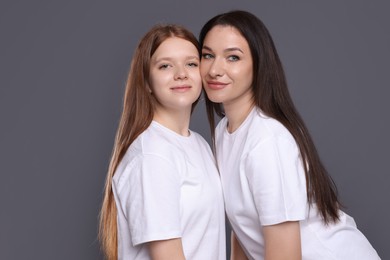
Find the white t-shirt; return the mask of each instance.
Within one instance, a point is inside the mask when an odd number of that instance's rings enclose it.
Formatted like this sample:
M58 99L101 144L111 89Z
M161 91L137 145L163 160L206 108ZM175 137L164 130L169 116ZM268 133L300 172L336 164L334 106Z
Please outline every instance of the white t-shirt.
M141 134L130 146L115 172L113 180L113 190L118 213L118 258L127 260L150 259L149 253L146 242L176 238L181 238L186 259L203 260L226 260L225 237L225 218L223 198L218 172L209 145L199 134L191 131L189 137L184 137L153 121L148 129Z
M216 129L217 160L220 172L225 201L226 212L232 227L247 256L251 259L264 259L264 240L261 227L289 221L300 221L302 256L303 260L336 259L348 259L361 260L379 259L377 254L365 237L356 227L354 220L344 212L340 212L340 222L325 227L314 204L309 210L306 192L306 179L299 150L294 139L288 130L277 120L267 117L259 109L254 108L239 128L231 134L227 132L227 117L221 120Z

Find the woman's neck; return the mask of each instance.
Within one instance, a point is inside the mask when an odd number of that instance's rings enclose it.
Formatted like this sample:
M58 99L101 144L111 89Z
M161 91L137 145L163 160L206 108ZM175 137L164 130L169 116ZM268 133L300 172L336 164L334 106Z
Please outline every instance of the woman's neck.
M169 111L161 109L156 109L154 113L154 115L153 120L157 122L182 136L189 136L189 126L190 122L191 110L173 111L171 110Z
M252 97L250 97L250 98L238 100L236 102L232 102L228 104L223 104L225 113L228 120L228 122L227 129L229 133L232 133L240 127L240 126L245 120L255 105Z

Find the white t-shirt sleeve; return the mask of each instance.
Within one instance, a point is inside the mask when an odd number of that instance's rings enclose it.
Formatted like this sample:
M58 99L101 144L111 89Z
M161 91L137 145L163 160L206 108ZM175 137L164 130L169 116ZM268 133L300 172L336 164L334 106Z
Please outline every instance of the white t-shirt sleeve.
M171 162L164 158L157 155L144 155L138 157L138 158L126 167L125 171L129 171L128 176L127 183L122 183L122 188L118 193L118 199L129 225L133 246L150 241L170 239L181 237L180 208L180 184L181 180L178 171Z
M272 136L257 145L248 155L244 163L245 167L245 171L252 192L255 205L262 225L272 225L288 221L292 221L305 219L307 208L306 185L305 175L298 147L294 141L284 136L277 137Z

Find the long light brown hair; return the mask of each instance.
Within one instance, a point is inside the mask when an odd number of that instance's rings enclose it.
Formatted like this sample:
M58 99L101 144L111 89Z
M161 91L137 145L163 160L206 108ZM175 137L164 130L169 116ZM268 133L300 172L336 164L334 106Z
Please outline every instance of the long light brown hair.
M285 126L293 136L299 148L304 164L306 179L307 196L309 203L315 203L325 224L339 221L339 211L340 205L335 184L323 165L308 130L294 105L289 93L286 79L282 64L280 60L271 36L269 32L261 20L249 12L237 10L218 15L208 21L203 27L200 33L199 40L202 47L206 34L215 26L219 25L224 26L231 26L237 29L246 40L250 48L253 61L253 75L252 90L254 97L255 105L269 116L275 118ZM214 103L205 95L207 111L210 127L212 133L213 147L215 152L215 140L214 136L215 128L215 120L214 113L221 117L226 116L221 103Z
M127 80L123 103L123 109L116 135L114 146L105 184L104 195L100 216L99 233L99 237L103 251L107 259L111 260L116 259L118 255L117 248L118 243L117 232L117 210L112 189L112 180L118 165L129 147L138 136L149 127L153 119L154 113L154 104L155 100L149 91L149 78L151 57L162 42L169 38L174 37L180 38L192 42L199 52L199 45L195 36L189 31L182 26L169 24L165 25L160 24L153 27L141 40L138 45L133 56Z

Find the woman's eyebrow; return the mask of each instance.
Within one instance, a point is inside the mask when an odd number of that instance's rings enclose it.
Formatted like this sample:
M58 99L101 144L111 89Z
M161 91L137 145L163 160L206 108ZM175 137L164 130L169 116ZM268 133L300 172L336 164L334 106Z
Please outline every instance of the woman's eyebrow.
M211 51L213 50L209 47L205 45L204 46L203 44L202 49L205 49L209 51Z
M232 48L228 48L224 49L225 54L227 52L238 51L242 53L244 53L240 48L236 47L230 47ZM201 48L209 51L211 51L213 50L209 47L205 45Z
M227 48L223 51L225 52L238 51L242 53L244 52L239 48L237 47L230 47L232 48Z
M162 56L164 57L159 57L155 59L153 63L158 63L162 61L166 61L171 62L175 60L175 58L170 57L166 57ZM194 59L199 60L199 57L194 55L189 55L183 58L186 60L192 60Z

